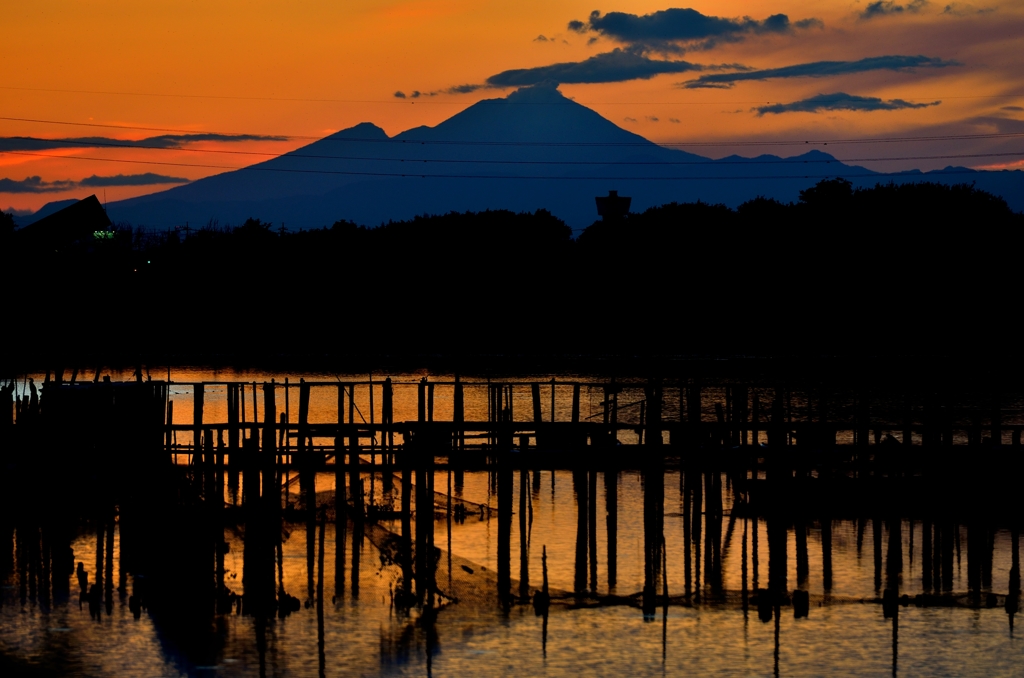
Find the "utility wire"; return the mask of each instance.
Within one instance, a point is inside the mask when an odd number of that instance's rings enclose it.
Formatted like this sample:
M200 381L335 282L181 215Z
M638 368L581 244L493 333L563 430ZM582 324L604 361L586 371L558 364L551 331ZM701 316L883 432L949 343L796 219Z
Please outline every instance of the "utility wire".
M371 172L262 167L258 166L227 166L159 161L121 159L74 156L63 156L17 151L3 151L13 155L134 164L268 172L325 175L384 177L473 179L510 179L595 181L599 180L618 181L662 181L788 179L828 178L832 176L857 177L883 177L888 175L868 171L863 173L840 172L823 175L760 175L738 176L649 176L645 177L629 176L575 176L553 175L514 175L440 174L422 174L410 172ZM977 170L960 170L942 171L943 175L971 174L976 176Z
M634 142L541 142L491 141L419 140L390 138L376 139L331 136L323 137L303 135L271 135L280 139L295 140L320 140L324 141L378 143L401 145L509 146L572 147L640 147L657 146L677 148L682 147L725 147L862 144L998 139L1017 138L1024 137L1024 131L1001 133L961 134L885 137L753 141L749 140L717 141L659 142L648 141ZM149 127L75 122L0 116L0 120L49 124L183 133L188 134L222 134L226 136L243 136L247 133L229 132L214 132L191 129Z
M290 152L286 155L270 152L229 150L225 149L200 149L177 146L148 146L132 143L97 142L72 139L37 139L41 142L56 142L90 148L114 148L253 156L355 161L424 163L459 164L532 165L579 166L651 166L707 165L713 163L724 163L732 165L747 164L778 164L782 163L827 164L838 162L871 162L979 158L994 157L1015 157L1024 155L1024 151L1014 152L956 154L829 159L795 160L791 159L759 160L752 159L732 160L715 159L672 161L573 161L551 160L501 160L479 159L425 159L411 158L321 155Z
M141 97L258 101L304 102L319 103L341 103L402 104L465 105L465 100L434 100L424 96L406 98L396 97L389 99L353 99L223 95L115 91L7 86L0 86L0 90L79 94ZM611 102L570 100L554 102L511 102L503 100L503 104L518 105L705 105L769 105L782 102L748 101L687 101ZM994 94L990 95L966 95L918 97L907 101L921 101L939 99L963 99L1018 98L1024 96L1020 94ZM511 88L480 88L484 91Z

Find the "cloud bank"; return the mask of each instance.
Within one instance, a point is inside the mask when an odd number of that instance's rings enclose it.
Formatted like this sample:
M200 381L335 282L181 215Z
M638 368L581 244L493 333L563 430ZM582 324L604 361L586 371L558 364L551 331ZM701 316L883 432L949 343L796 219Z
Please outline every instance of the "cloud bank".
M166 134L138 140L127 140L104 137L91 137L48 139L32 137L0 137L0 151L32 151L71 148L106 147L173 148L180 148L189 143L204 142L287 141L288 137L260 135L230 135L210 133L198 133L194 134Z
M770 69L752 70L740 72L707 74L681 84L685 88L730 88L738 81L761 81L770 79L804 77L822 77L858 73L879 70L906 71L918 68L942 68L961 65L959 62L920 55L915 56L891 55L889 56L870 57L854 61L821 61Z
M486 86L498 88L525 86L537 84L546 81L569 84L584 84L618 82L640 79L649 79L662 73L677 73L705 70L704 66L680 60L655 60L631 51L616 49L611 52L596 55L581 62L558 63L539 67L508 70L487 78ZM462 89L454 88L456 93L462 93ZM480 86L471 86L476 90Z
M802 100L790 103L761 106L754 109L759 117L768 114L778 114L790 112L810 112L846 110L851 111L887 111L905 109L917 109L939 105L942 101L937 101L926 103L913 103L900 99L884 100L874 97L865 97L838 92L829 94L821 94Z
M738 42L750 35L773 34L788 34L795 30L824 26L819 19L813 18L792 22L786 14L776 14L761 20L745 17L734 19L705 15L696 10L688 8L671 8L640 16L623 12L610 12L603 15L595 9L586 21L575 20L568 23L568 29L582 34L592 32L611 39L652 51L681 53L687 49L710 49L720 42Z
M149 173L144 174L104 176L93 175L80 181L66 180L44 181L38 176L27 177L23 180L16 180L5 178L0 178L0 193L51 193L62 192L79 188L89 188L123 186L142 186L168 184L180 184L189 183L190 179Z
M913 0L905 5L901 5L892 0L877 0L874 2L869 3L863 12L858 16L862 20L867 20L875 18L894 15L913 14L918 13L929 4L928 0Z

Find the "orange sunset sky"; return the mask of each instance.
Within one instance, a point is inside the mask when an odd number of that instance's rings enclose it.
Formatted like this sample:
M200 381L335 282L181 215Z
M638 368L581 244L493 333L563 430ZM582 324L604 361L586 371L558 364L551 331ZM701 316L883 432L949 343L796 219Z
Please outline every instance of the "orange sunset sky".
M621 126L658 142L684 142L687 150L716 158L733 153L795 155L801 147L757 148L740 142L798 139L826 140L930 136L932 140L830 146L826 151L877 170L928 169L947 166L1018 167L1024 163L1024 86L1020 64L1024 48L1024 3L990 0L974 2L770 0L705 2L530 0L507 2L466 0L302 0L298 2L146 0L42 0L4 4L0 63L0 207L28 212L50 201L96 194L111 202L266 159L360 122L374 122L392 135L417 125L434 125L481 99L505 96L515 88L487 86L488 79L508 71L579 62L619 50L642 62L687 61L695 70L637 77L631 72L588 71L590 82L562 82L560 90ZM187 133L271 135L285 139L172 141L157 149L76 146L26 151L22 137L56 140L102 137L104 143ZM706 74L751 72L809 64L808 75L740 79L710 87L692 87L692 81ZM906 68L855 66L827 75L816 64L895 56L926 58ZM813 97L839 93L857 102L813 108ZM754 109L774 104L785 105L779 113ZM465 94L451 90L460 85L481 86Z

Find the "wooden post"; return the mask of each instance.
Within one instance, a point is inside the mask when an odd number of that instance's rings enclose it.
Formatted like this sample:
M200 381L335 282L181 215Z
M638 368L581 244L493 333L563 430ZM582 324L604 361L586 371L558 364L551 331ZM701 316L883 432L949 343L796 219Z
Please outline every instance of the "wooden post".
M345 451L344 438L342 434L342 428L344 421L344 412L345 390L344 385L339 383L337 393L337 422L338 426L335 438L335 494L336 524L340 525L346 519L341 514L345 508L346 502ZM344 541L336 539L340 551L344 551ZM340 583L335 583L343 588L343 579Z
M218 495L218 491L223 489L216 487L215 478L214 441L213 429L208 428L204 430L201 456L202 460L201 466L203 481L203 490L204 496L207 502L222 502L223 497ZM197 451L197 459L199 459L199 452Z
M756 447L760 445L759 432L760 404L758 394L755 393L753 397L751 416L751 444ZM755 458L757 454L755 450Z
M173 444L173 408L174 400L168 400L167 407L167 417L166 440L166 449L168 454L172 454Z
M1002 445L1002 416L1000 400L1000 394L995 388L992 396L991 419L991 441L993 446L997 447Z
M647 436L646 445L656 447L661 446L663 442L662 437L661 423L662 409L662 387L660 383L656 382L647 387L645 397L647 405L645 409Z
M238 384L233 383L227 385L227 409L228 431L228 443L229 455L239 447L239 388Z
M417 421L422 423L427 421L426 400L426 388L427 382L426 377L422 377L418 385L417 398Z
M201 452L201 442L203 426L204 393L205 387L203 383L194 384L193 409L193 446L194 454L198 456Z
M300 378L299 394L298 433L297 450L300 473L300 489L308 510L315 508L315 490L313 486L315 479L315 471L312 451L307 448L307 441L309 433L308 422L310 387L304 380Z
M580 402L581 386L578 382L573 385L573 394L572 407L571 422L578 425L580 416Z
M387 377L383 385L382 400L382 424L383 428L382 439L382 444L386 451L384 461L386 466L391 464L390 458L394 444L393 421L393 386L391 377Z
M531 389L533 409L533 419L534 423L538 423L542 422L540 388L540 384L534 381L531 385Z
M284 415L286 424L290 424L290 390L287 376L284 381L285 408ZM282 450L282 456L290 456L290 440L288 434L288 430L285 429ZM285 462L290 464L291 460L289 457Z
M355 407L354 396L355 384L348 384L349 392L348 419L350 428L349 449L349 488L352 499L353 513L357 521L361 521L363 516L363 500L359 453L360 449L358 432L354 423ZM353 531L353 544L362 539L362 532L360 528ZM358 573L355 573L353 582L354 586L358 580ZM355 554L353 554L353 568L357 562ZM352 594L356 596L356 588Z
M262 460L262 496L267 498L279 508L280 481L277 475L276 464L277 455L276 446L277 441L275 428L277 419L276 402L276 385L272 379L271 383L263 383L264 403L264 416Z
M746 427L748 416L748 390L746 386L736 386L734 393L734 422L740 426L739 430L734 431L734 439L741 445L746 446L748 443L748 432Z
M375 425L374 391L372 377L372 373L369 374L368 391L370 416L371 438L371 464L374 458L372 452L375 445L376 434L373 430Z
M465 433L464 428L464 399L463 384L461 383L459 375L455 374L455 379L453 401L454 408L453 419L457 432L457 446L460 451L464 448Z
M555 388L556 382L553 377L551 380L551 409L550 420L553 424L556 420L556 392Z

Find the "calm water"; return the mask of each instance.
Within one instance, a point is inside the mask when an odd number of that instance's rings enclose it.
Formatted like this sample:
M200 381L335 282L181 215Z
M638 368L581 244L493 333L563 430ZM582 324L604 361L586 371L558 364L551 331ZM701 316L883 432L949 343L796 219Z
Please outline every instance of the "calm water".
M1002 605L987 609L911 606L899 609L898 624L886 618L876 600L889 585L912 597L925 591L922 553L923 523L902 519L897 540L890 540L891 521L831 520L832 582L825 590L821 521L787 530L788 589L804 588L812 595L809 617L796 619L790 606L768 623L759 622L756 606L744 611L739 592L767 586L769 553L766 521L729 515L734 498L725 480L723 522L701 520L701 536L686 546L680 471L670 470L664 474L664 574L669 593L682 603L689 557L691 604L674 604L646 620L638 607L622 605L575 608L568 604L554 604L546 622L527 605L500 609L493 574L497 568L498 516L485 511L453 525L442 513L435 518L435 543L454 564L438 571L439 588L459 591L464 601L443 607L433 620L396 611L391 601L401 573L375 546L384 530L400 531L398 523L385 522L359 539L352 523L325 523L323 547L304 522L287 523L281 562L284 588L303 603L296 613L261 624L249 616L226 614L195 634L207 642L202 652L180 647L145 611L137 621L127 607L133 579L127 572L124 596L114 589L111 608L92 620L87 603L78 604L78 581L71 576L71 601L44 604L42 591L30 592L15 554L16 530L2 534L8 567L0 599L0 652L71 675L191 676L620 675L855 675L1024 676L1024 648ZM514 590L520 577L539 587L545 547L550 585L554 593L573 590L576 570L577 500L571 471L514 473L511 559ZM639 594L644 584L643 483L639 472L597 473L596 594ZM985 535L985 592L1007 593L1013 559L1011 533L995 525ZM493 479L486 472L466 472L460 482L445 471L437 471L433 487L479 505L497 507ZM965 602L968 588L968 527L955 528L952 592ZM228 587L242 594L243 530L226 528ZM73 540L74 556L97 581L97 533L84 525ZM707 578L705 546L708 527L720 531L722 596ZM608 491L617 495L616 581L609 582ZM310 421L333 419L336 404L328 390L314 391ZM415 418L415 389L408 397L396 390L395 419ZM525 480L527 570L521 566L520 482ZM318 499L330 505L335 480L332 473L317 476ZM373 478L374 503L397 501L398 483L389 495L380 475ZM189 391L174 392L176 421L189 422ZM233 379L238 375L174 372L173 379ZM120 534L115 529L112 569L115 587L120 579ZM467 419L486 419L486 402L475 401L467 400ZM207 394L207 415L216 422L224 417L212 388ZM446 401L439 388L434 418L445 419ZM566 395L556 391L556 416L569 407ZM798 570L803 539L806 534L806 574ZM532 416L526 390L520 419ZM369 420L369 397L358 405ZM309 539L314 539L314 559L307 560ZM259 382L276 374L242 376Z
M493 593L494 605L458 604L439 611L434 628L392 609L390 594L400 575L399 567L384 566L370 538L353 545L351 524L344 544L338 544L335 524L326 524L322 573L314 562L313 580L323 580L324 600L322 614L314 603L267 625L262 657L253 618L234 615L222 616L210 633L215 645L215 662L197 665L166 640L146 613L136 621L115 589L113 611L92 621L86 604L79 608L75 581L71 602L45 611L38 598L20 601L17 569L5 582L0 617L0 645L4 652L26 658L55 660L82 675L424 675L429 671L435 675L656 675L675 673L770 675L776 670L775 624L758 622L756 608L745 613L738 603L711 603L660 609L655 620L646 622L638 608L622 606L587 609L552 608L544 642L541 621L527 605L502 614L488 579L477 585L484 596ZM831 594L825 598L822 577L820 527L807 528L809 573L803 585L813 596L809 619L795 619L790 608L783 608L778 631L778 671L780 675L876 675L892 672L893 625L872 600L875 596L874 522L833 522L833 578ZM921 608L901 608L898 629L898 671L907 675L1021 675L1022 648L1003 609ZM529 485L534 520L528 532L531 582L539 580L541 545L547 548L551 588L572 591L576 516L571 473L541 471L539 492ZM617 593L639 593L643 583L642 490L638 474L621 472L616 484L619 496ZM748 586L753 587L753 531L758 528L761 587L767 579L767 540L764 522L738 519L730 532L727 517L722 532L724 587L736 593L742 589L744 530L746 534ZM475 575L459 574L464 585L474 585L472 576L496 569L497 519L473 517L451 528L451 549L458 561L472 563ZM678 502L678 474L666 474L665 529L669 593L684 593L685 544ZM282 562L286 590L305 602L309 599L305 524L288 524ZM902 522L902 591L913 595L922 591L920 523ZM1006 593L1011 558L1010 534L997 530L992 546L992 591ZM604 475L598 477L598 591L608 592ZM231 589L241 594L242 540L230 529L224 535L232 547L225 560ZM85 529L74 540L73 551L95 581L96 534ZM473 502L488 503L488 475L467 472L462 495ZM955 562L953 591L967 591L966 528L961 528L959 556ZM788 561L791 588L798 587L795 531L790 530ZM513 578L520 577L518 529L512 529ZM437 520L435 540L447 552L447 521ZM353 596L353 548L359 551L358 594ZM882 534L882 568L889 559L887 531ZM118 578L119 538L115 532L113 572ZM324 474L317 482L325 492L334 480ZM435 487L446 487L446 472L436 476ZM323 667L318 642L322 617Z

